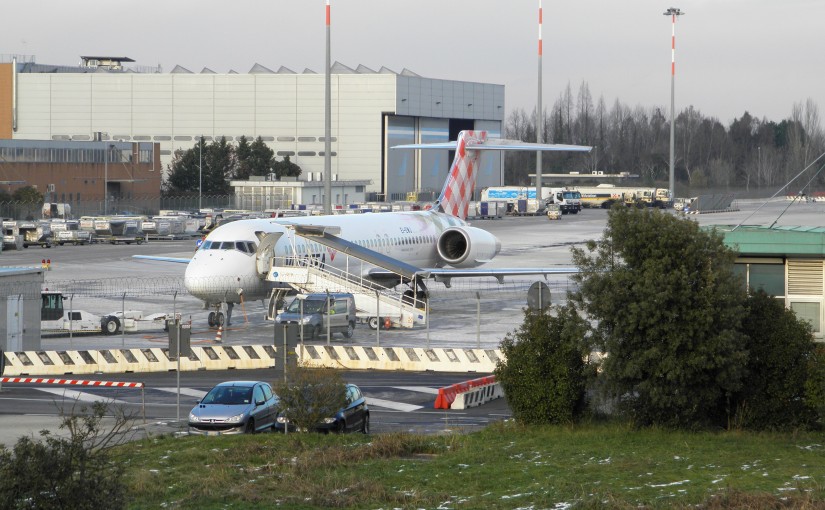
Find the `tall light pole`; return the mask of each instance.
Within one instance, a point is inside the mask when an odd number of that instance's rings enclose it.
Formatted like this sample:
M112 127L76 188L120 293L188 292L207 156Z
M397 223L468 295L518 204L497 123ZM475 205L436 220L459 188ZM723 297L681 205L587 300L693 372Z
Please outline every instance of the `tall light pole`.
M203 138L202 134L199 140L199 209L198 213L202 208L202 158Z
M108 214L108 171L109 149L109 144L105 142L104 147L104 209L103 214L106 215Z
M324 214L332 214L331 200L331 108L330 43L330 0L326 0L326 20L325 24L326 28L326 46L325 69L325 140L324 175L324 195L323 206Z
M539 0L538 23L539 28L538 33L538 84L537 107L536 123L537 143L543 143L544 134L543 133L544 124L543 119L542 96L542 2ZM541 200L542 196L542 151L537 151L536 158L536 196L537 206L540 210L542 206Z
M663 14L672 18L672 54L671 77L671 98L670 121L669 168L669 185L670 199L675 200L675 132L674 128L675 106L675 31L676 17L684 14L679 8L669 7Z

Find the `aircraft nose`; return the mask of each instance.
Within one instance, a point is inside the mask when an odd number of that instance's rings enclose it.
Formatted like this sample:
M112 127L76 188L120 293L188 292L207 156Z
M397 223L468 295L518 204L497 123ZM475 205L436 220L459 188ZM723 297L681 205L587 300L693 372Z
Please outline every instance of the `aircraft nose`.
M227 294L234 294L239 289L248 289L259 282L255 269L254 259L250 259L249 255L243 254L238 252L222 250L210 250L218 253L198 252L187 266L184 276L184 284L190 294L206 301L210 301L226 299Z

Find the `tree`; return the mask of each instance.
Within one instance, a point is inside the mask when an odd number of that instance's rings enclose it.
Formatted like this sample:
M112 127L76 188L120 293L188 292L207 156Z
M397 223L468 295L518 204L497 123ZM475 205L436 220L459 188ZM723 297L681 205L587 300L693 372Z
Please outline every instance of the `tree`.
M276 175L279 180L285 176L294 177L298 177L301 173L301 169L298 165L291 162L290 157L286 154L283 161L274 163L274 168Z
M748 382L735 396L736 424L749 429L779 429L808 427L816 423L817 417L816 411L806 399L806 383L811 378L809 361L815 355L815 346L811 325L798 317L780 301L760 290L751 294L746 301L747 314L742 329L747 338L748 359L745 377Z
M15 190L11 197L13 201L31 203L42 203L44 200L44 195L38 191L34 186L25 186Z
M300 366L289 370L289 381L276 384L275 391L279 397L282 412L293 425L299 429L311 430L324 419L333 416L337 411L346 405L346 386L336 370L324 369L313 369Z
M574 422L581 416L586 407L585 393L587 377L587 365L584 360L587 351L584 340L589 327L571 304L558 308L556 316L550 312L550 307L537 311L526 309L524 313L524 322L516 332L507 335L500 345L506 360L498 362L495 373L504 390L515 419L526 424L565 424Z
M702 232L695 222L657 211L617 207L609 211L607 227L601 241L589 241L585 249L573 248L573 259L581 272L573 277L580 289L571 297L594 323L594 343L608 354L602 366L606 390L637 423L684 427L723 426L728 422L727 401L740 388L747 356L740 326L743 315L744 290L740 280L733 273L734 252L724 246L721 236L714 232Z

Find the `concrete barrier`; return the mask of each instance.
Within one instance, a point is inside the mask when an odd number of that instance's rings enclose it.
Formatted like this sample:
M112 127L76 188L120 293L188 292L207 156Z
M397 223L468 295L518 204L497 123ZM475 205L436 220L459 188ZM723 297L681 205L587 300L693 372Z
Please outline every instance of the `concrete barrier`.
M493 383L470 389L469 391L458 393L455 399L449 409L464 409L481 405L493 400L504 397L504 391L499 383Z
M123 349L5 352L6 368L4 375L9 376L111 373L154 372L175 371L178 367L178 361L170 356L167 348L133 348ZM270 345L250 345L248 346L215 346L191 347L191 355L181 357L180 365L182 371L271 368L275 365L276 350Z
M307 345L297 345L296 350L299 362L305 366L316 367L355 369L418 371L492 373L495 369L496 363L504 357L499 349L424 348L396 347Z

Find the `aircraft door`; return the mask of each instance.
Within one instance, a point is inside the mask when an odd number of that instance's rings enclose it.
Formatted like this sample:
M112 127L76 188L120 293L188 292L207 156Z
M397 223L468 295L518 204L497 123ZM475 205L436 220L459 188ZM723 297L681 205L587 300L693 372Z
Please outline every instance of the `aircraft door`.
M256 235L259 239L259 245L256 251L256 267L259 277L265 278L269 271L276 244L283 234L283 232L268 233L260 232L256 232Z

